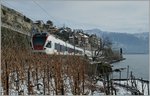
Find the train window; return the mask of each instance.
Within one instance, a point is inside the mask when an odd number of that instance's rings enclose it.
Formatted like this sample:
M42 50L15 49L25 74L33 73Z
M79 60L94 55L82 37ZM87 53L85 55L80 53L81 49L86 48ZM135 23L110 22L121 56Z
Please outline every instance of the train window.
M76 50L75 52L77 55L78 51L78 50Z
M78 50L76 50L75 52L77 55L78 51Z
M71 47L71 53L74 51Z
M65 51L65 46L64 45L60 45L60 51L63 52Z
M63 52L63 45L61 45L61 52Z
M57 44L55 42L55 49L57 49L57 46L56 48Z
M56 49L59 53L60 51L60 44L56 43Z
M61 46L57 43L55 43L55 51L56 49L59 53L60 47L58 46Z
M51 48L51 41L49 41L46 46L46 47Z
M70 49L72 48L69 48L69 52L70 54L72 50Z
M62 45L59 44L60 52L62 51Z
M45 43L46 39L46 37L36 36L34 37L33 38L33 45L42 45L42 47Z
M55 43L55 49L58 50L58 45L59 44Z
M65 47L65 51L67 51L67 49L69 48Z
M62 45L61 44L62 52L64 51L64 46Z
M62 50L64 53L65 49L65 46L63 44L62 46Z
M68 47L68 52L71 53L71 48Z
M63 51L66 51L66 49L64 45L63 47Z
M64 46L64 51L66 51L66 46Z

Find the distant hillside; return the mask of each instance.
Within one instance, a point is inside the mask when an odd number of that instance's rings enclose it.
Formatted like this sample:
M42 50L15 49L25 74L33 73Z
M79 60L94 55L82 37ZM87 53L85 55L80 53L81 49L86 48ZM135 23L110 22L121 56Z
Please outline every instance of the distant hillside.
M85 30L86 33L91 34L95 34L100 37L105 38L103 37L108 37L112 42L113 43L113 47L118 48L116 47L121 48L119 47L123 48L124 53L148 53L149 45L149 34L148 32L138 33L131 34L127 33L123 33L111 32L102 31L98 29L92 29L90 30Z

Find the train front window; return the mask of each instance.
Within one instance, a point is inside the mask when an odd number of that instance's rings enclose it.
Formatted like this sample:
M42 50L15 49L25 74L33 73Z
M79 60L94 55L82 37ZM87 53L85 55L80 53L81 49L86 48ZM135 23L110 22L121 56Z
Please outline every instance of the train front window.
M46 39L45 37L34 37L33 40L33 44L34 46L39 45L44 46Z

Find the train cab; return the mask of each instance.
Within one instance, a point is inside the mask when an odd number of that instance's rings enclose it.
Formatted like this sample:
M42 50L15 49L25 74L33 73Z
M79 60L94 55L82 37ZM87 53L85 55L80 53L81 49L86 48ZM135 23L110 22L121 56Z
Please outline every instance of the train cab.
M35 52L45 52L46 50L45 51L46 47L52 48L51 47L51 41L47 41L47 39L49 35L48 33L36 33L32 35L31 42L32 50Z

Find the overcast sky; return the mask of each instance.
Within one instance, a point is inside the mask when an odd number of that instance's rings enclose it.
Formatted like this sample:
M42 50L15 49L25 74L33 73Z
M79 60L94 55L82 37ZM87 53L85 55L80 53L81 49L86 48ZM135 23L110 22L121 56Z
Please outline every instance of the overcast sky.
M100 29L104 31L119 32L126 32L130 33L141 32L149 31L149 0L145 1L94 1L81 1L57 0L7 0L2 0L2 4L19 11L20 12L29 17L33 20L42 20L46 22L48 20L52 20L56 26L62 26L64 25L72 28L73 29L89 29L96 28Z

